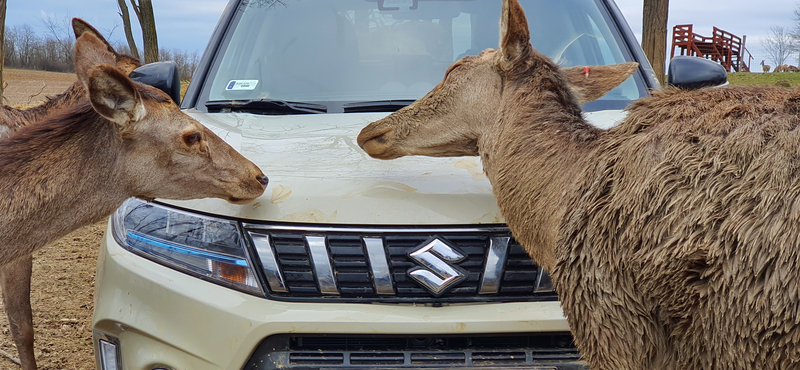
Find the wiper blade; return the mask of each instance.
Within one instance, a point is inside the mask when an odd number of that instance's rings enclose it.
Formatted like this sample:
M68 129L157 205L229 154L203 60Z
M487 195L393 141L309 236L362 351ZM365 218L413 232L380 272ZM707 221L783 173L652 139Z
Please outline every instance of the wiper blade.
M287 114L312 114L327 113L327 105L304 102L296 102L272 99L257 99L255 100L219 100L206 102L206 108L211 112L242 112L260 114L276 115Z
M343 104L344 113L365 112L393 112L398 110L413 103L416 100L383 100L381 101L372 101L354 102Z

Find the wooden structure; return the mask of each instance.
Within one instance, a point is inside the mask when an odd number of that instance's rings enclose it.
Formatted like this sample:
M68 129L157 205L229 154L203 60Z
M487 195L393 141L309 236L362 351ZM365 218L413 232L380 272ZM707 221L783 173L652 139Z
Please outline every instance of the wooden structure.
M750 61L752 57L746 49L744 45L744 39L716 27L713 28L713 33L711 37L702 36L694 33L691 24L677 25L673 27L673 34L671 58L675 56L676 47L680 49L680 55L697 56L712 60L721 64L728 72L735 71L742 71L749 72Z

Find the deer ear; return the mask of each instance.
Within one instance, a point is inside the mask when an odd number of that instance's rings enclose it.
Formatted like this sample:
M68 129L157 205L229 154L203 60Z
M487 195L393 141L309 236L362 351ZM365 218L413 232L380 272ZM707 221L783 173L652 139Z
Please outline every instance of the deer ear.
M561 71L565 76L572 90L577 96L580 103L584 103L598 99L614 88L618 86L636 71L639 63L633 62L626 63L602 66L595 66L563 68Z
M523 9L517 0L504 0L503 5L500 23L500 48L503 58L503 64L512 63L529 48L531 48L530 41L530 35L527 20Z
M116 61L115 57L108 49L105 42L90 32L83 32L76 41L75 50L74 65L78 78L86 88L88 84L89 72L95 67L102 64L114 65Z
M91 33L98 37L102 39L102 35L92 26L81 18L74 17L71 22L75 37L78 38L84 33L87 32Z
M144 117L146 112L141 96L132 81L115 68L109 65L100 65L90 70L87 89L90 101L95 111L104 117L124 127Z

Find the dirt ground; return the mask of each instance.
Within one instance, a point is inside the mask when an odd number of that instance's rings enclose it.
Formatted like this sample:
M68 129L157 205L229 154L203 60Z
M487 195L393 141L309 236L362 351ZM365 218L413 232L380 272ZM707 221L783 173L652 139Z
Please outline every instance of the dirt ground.
M40 370L68 369L73 370L95 369L91 327L95 271L99 243L107 222L101 222L78 230L35 253L33 264L32 289L31 298L35 335L35 353ZM43 102L47 96L54 96L64 91L77 80L75 74L19 70L5 70L4 79L8 84L4 94L4 104L27 107ZM2 313L0 317L0 349L16 356L17 352L12 340L6 315ZM0 369L19 369L19 366L0 355Z

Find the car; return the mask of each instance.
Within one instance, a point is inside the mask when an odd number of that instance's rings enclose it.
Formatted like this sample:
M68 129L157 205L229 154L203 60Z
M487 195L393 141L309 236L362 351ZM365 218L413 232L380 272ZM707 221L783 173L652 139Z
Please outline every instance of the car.
M354 141L360 129L423 96L441 81L448 67L459 59L497 46L501 0L231 0L218 22L180 107L217 134L263 170L270 180L266 194L251 204L238 205L215 199L179 201L130 199L112 215L99 252L92 330L98 369L303 369L418 369L474 367L480 369L584 369L548 276L515 240L504 222L478 158L407 157L388 162L369 158ZM603 65L634 61L640 64L636 73L605 96L582 106L589 121L599 127L612 127L624 117L624 107L660 87L649 64L614 0L521 0L529 20L533 45L563 67Z

